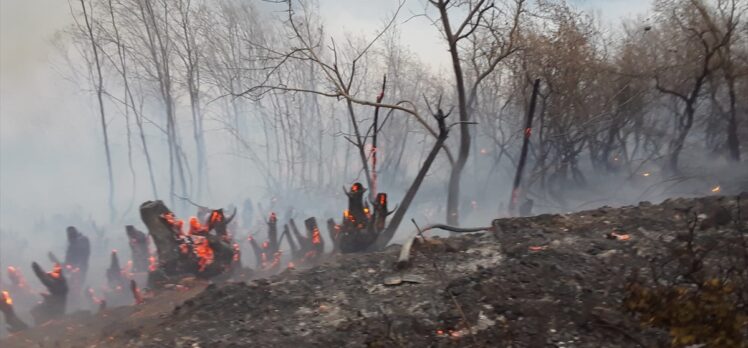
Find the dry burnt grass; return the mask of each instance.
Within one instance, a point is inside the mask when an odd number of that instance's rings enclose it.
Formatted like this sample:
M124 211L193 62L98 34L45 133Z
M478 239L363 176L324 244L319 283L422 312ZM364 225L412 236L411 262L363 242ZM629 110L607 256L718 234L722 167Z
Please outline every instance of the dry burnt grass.
M745 346L748 327L745 320L746 278L748 256L740 230L745 231L745 216L739 218L737 197L708 197L696 199L673 199L656 206L647 203L621 208L604 208L572 214L496 220L496 231L417 243L409 267L397 271L394 266L399 250L396 246L380 253L336 256L309 270L289 270L268 279L208 286L204 291L155 318L123 327L81 338L80 345L151 347L331 347L335 346L410 347L510 347L591 347L684 346L701 342L714 347ZM29 337L24 334L11 337L6 343L22 342ZM73 341L70 336L65 340L46 339L47 344ZM631 238L612 237L611 231Z

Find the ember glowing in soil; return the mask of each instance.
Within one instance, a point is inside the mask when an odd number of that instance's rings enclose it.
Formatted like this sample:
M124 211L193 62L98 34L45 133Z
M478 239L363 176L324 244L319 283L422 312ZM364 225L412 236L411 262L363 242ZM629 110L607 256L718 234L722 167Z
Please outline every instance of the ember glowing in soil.
M711 192L715 193L719 193L721 190L721 189L720 185L717 185L711 189Z

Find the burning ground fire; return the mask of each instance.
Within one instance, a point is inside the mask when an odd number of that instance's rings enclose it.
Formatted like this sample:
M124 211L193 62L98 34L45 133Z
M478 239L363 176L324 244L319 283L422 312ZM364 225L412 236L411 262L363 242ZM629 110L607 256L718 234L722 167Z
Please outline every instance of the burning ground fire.
M269 214L266 233L260 245L250 233L247 239L254 252L256 262L253 268L243 268L240 244L234 240L235 227L229 226L237 211L225 216L223 209L211 210L202 207L196 215L184 220L179 218L160 201L149 201L141 205L141 217L148 230L148 235L129 225L125 228L131 257L121 263L119 250L111 250L109 266L106 270L106 285L96 288L85 285L90 253L90 240L72 226L68 228L68 247L63 261L50 252L48 256L54 266L47 272L35 261L32 265L36 276L47 289L40 302L30 311L36 325L46 325L59 319L69 311L68 301L78 308L82 305L100 313L122 305L138 305L146 303L160 291L171 289L182 292L190 288L179 283L191 279L206 281L222 275L221 279L228 279L240 273L257 277L267 276L289 269L307 268L319 263L325 256L325 239L316 218L308 217L299 228L293 218L289 219L280 233L278 216L274 212ZM387 226L386 219L392 212L387 210L387 194L380 192L370 201L364 199L365 188L359 183L354 183L347 192L349 206L343 212L343 219L338 223L332 219L326 220L333 252L351 253L364 251L376 242L379 235ZM37 294L30 291L20 271L12 266L7 268L12 287L1 294L6 318L13 317L11 294L15 291L38 298ZM14 325L14 329L28 328L19 318ZM142 289L137 283L146 284ZM149 246L155 244L155 251Z

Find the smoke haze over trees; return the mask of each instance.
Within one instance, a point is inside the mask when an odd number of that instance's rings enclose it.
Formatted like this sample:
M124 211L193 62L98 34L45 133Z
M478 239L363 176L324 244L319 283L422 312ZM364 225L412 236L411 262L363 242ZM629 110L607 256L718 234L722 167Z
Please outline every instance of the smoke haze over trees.
M48 85L44 76L14 77L12 69L34 63L3 60L2 218L4 230L24 228L58 213L105 223L137 222L136 205L147 199L162 199L179 212L193 209L182 197L207 205L223 206L250 198L270 209L307 209L325 217L338 215L344 199L340 187L358 181L390 194L391 202L401 201L438 138L439 128L433 116L438 101L453 128L427 172L409 213L432 221L468 224L476 217L504 215L519 151L533 80L542 80L520 199L533 198L538 211L573 210L588 201L607 197L603 204L664 197L670 185L694 178L694 169L715 166L739 169L748 132L748 72L746 1L658 0L644 6L640 15L613 19L604 13L601 20L584 2L540 1L417 1L376 3L376 19L340 24L348 11L326 1L275 2L188 0L70 0L61 8L73 22L60 21L59 30L43 44L58 82ZM691 182L687 193L707 193L720 179ZM21 118L20 111L42 99L60 101L56 108L40 102L29 118ZM14 84L39 86L37 95L14 95ZM421 34L431 49L413 43L412 36ZM372 126L377 106L378 126Z

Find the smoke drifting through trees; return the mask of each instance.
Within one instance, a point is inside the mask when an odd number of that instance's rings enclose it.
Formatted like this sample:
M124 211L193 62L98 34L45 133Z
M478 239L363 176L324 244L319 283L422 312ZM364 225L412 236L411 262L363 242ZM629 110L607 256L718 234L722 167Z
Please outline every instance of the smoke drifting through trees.
M524 131L523 121L534 79L542 80L522 192L563 209L574 208L568 193L592 185L589 178L602 175L632 180L648 167L674 175L680 172L684 148L739 162L742 138L747 135L746 101L737 96L748 95L748 55L745 1L657 1L649 20L631 20L607 35L592 17L560 1L428 1L423 4L451 59L451 71L434 71L413 56L399 41L398 27L407 17L396 11L375 34L335 40L325 29L315 2L295 1L257 5L243 1L175 0L83 0L70 8L78 24L67 31L67 36L84 57L100 106L107 155L107 118L117 113L126 119L128 151L141 151L147 172L131 170L130 176L149 180L154 198L166 199L179 210L182 196L198 201L211 195L211 173L222 170L222 164L211 157L206 132L220 132L232 141L235 154L251 159L252 171L261 175L269 196L292 197L298 192L328 197L343 184L359 180L378 191L406 191L440 133L435 120L428 116L426 101L441 98L443 107L454 107L458 126L443 144L427 179L429 190L439 187L445 197L431 204L447 207L438 213L454 225L469 201L484 200L487 194L508 194ZM161 187L154 173L168 171L168 188ZM128 175L121 164L114 163L114 176ZM152 150L165 141L167 158ZM471 176L469 188L460 190L465 175ZM484 209L497 213L499 206Z

